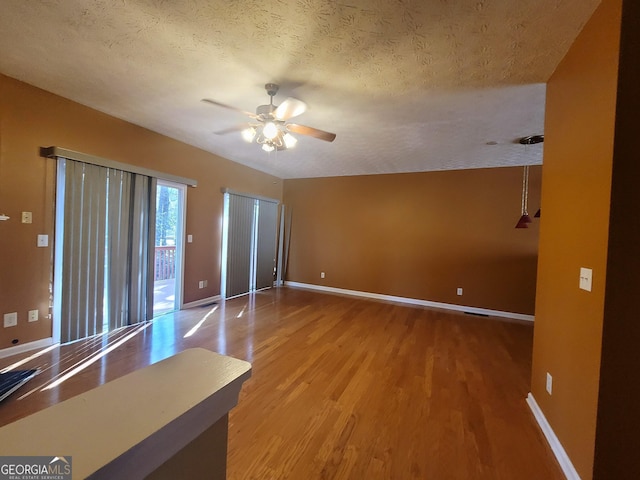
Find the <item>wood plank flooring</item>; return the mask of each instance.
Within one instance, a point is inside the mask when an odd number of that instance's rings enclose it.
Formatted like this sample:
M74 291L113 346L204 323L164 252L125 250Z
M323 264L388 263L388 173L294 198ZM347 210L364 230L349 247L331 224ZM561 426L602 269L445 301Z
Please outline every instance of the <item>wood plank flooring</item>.
M239 405L230 413L228 479L510 479L564 479L562 473L524 401L529 389L533 327L527 324L286 288L279 288L209 306L168 314L143 327L130 327L106 336L59 347L27 362L19 368L41 367L42 373L0 405L0 426L190 347L199 346L252 362L254 373L241 392ZM44 389L82 366L78 363L87 359L93 362L51 389ZM34 353L0 360L0 369Z

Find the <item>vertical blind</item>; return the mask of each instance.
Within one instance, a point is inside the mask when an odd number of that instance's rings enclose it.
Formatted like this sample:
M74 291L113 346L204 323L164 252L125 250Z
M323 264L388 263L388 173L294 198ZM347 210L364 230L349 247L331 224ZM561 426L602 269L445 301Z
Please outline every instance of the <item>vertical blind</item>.
M256 263L255 288L259 289L273 286L276 248L277 211L278 207L276 203L263 200L258 200L258 229L256 251Z
M246 293L258 289L272 286L276 252L277 202L229 192L225 192L225 230L223 242L224 259L223 272L223 297L228 298Z
M61 320L61 341L66 342L93 335L102 331L102 325L104 306L102 293L105 287L104 258L106 231L106 223L95 220L106 217L107 169L82 163L61 161L58 165L59 171L59 193L64 192L63 199L64 230L62 243L56 242L62 246L63 258L56 264L62 267L61 282L56 282L61 288L60 316ZM65 188L60 191L62 184Z
M113 329L147 320L152 309L152 274L153 262L149 261L151 250L149 240L154 238L155 213L155 179L147 176L105 167L58 158L58 192L56 245L60 245L56 252L56 265L60 267L53 282L58 295L62 342L68 342Z
M252 256L251 256L254 231L254 221L255 199L227 193L227 234L226 283L225 296L227 298L249 292L250 286Z

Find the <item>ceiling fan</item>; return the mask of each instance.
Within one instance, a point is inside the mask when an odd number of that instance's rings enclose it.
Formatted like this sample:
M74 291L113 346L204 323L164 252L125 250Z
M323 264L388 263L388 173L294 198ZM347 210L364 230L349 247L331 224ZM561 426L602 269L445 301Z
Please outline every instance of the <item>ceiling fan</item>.
M294 146L297 140L291 133L305 135L326 141L331 142L336 138L336 134L300 124L287 122L288 120L303 113L307 110L307 105L303 101L290 97L285 100L278 106L273 104L273 98L279 90L278 84L266 83L265 88L270 98L270 104L258 106L255 114L222 103L211 99L201 99L205 102L242 113L253 120L224 130L213 132L220 135L241 131L243 138L249 142L255 142L262 145L263 150L270 152L274 150L285 150Z

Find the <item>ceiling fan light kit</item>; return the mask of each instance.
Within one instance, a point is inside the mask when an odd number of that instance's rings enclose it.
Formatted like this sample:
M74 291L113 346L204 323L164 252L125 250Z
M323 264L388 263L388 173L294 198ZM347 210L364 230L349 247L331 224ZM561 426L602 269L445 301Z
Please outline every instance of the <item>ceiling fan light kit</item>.
M241 134L243 138L246 142L251 143L254 139L257 133L257 130L253 127L249 127L241 131Z
M270 104L258 106L255 114L209 99L204 99L202 101L242 113L255 120L246 124L226 129L216 133L221 135L240 130L243 139L248 142L259 144L265 152L270 152L291 149L296 145L297 139L289 132L310 136L325 141L332 142L337 135L318 129L298 124L288 123L288 120L303 113L307 110L307 105L303 101L290 97L285 100L278 106L273 104L273 98L279 90L279 85L272 83L266 83L265 88L270 98Z
M264 136L267 140L272 141L278 136L279 130L273 122L268 122L264 124L262 132Z

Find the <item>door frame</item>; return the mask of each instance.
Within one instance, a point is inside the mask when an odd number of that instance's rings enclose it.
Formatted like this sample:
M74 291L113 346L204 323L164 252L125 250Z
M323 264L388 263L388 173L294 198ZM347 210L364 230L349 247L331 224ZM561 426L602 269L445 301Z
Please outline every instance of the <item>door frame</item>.
M184 306L184 297L183 293L184 277L184 260L186 221L186 206L187 186L183 184L161 179L158 178L156 188L163 186L178 189L178 217L176 227L176 252L175 256L176 265L175 291L174 289L175 299L174 304L175 310L182 310ZM154 239L154 249L155 247L155 237ZM156 206L156 215L157 213L157 204ZM155 193L157 197L157 189Z

